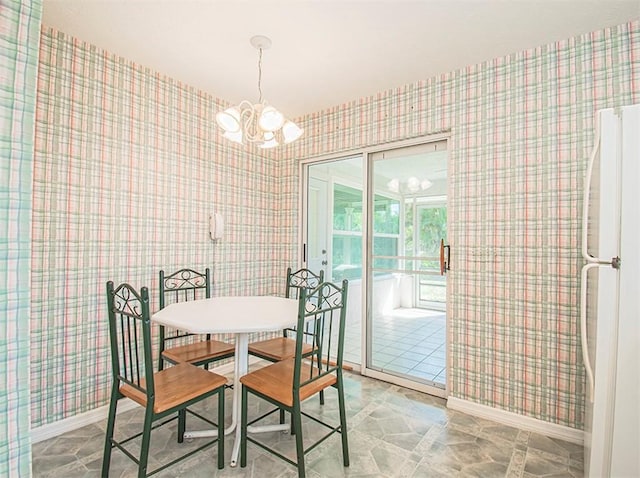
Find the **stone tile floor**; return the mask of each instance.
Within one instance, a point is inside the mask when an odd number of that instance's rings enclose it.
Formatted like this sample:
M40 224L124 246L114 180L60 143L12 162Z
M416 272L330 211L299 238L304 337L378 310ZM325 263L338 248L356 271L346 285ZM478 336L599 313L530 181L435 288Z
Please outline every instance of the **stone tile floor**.
M583 477L583 451L581 446L510 427L447 409L444 400L355 374L347 374L345 382L351 467L343 468L339 435L334 435L306 456L307 476L317 477L514 477ZM33 477L95 477L100 475L105 424L100 422L33 445ZM159 477L243 477L264 478L297 476L295 468L250 443L248 447L248 467L231 468L228 463L233 442L229 435L225 442L227 461L224 470L217 470L215 463L216 445L155 475ZM176 421L153 431L150 458L151 470L196 443L176 444ZM326 391L326 403L322 408L315 396L305 402L305 410L319 413L331 423L337 423L337 397L334 389ZM116 433L134 433L141 430L142 417L141 408L119 414L116 424ZM117 450L113 450L110 477L136 477L136 465ZM272 432L259 437L288 456L295 457L295 442L288 433ZM306 445L325 430L309 419L303 426ZM249 415L254 416L267 405L252 397ZM214 417L216 402L213 398L201 411ZM204 428L195 418L189 417L188 429ZM228 389L227 404L233 393ZM227 422L231 423L229 406Z

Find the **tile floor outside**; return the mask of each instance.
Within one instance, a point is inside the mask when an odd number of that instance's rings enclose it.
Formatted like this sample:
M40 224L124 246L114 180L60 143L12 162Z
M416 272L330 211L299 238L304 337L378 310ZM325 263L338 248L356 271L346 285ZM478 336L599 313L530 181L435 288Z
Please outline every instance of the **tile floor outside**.
M558 477L583 477L583 451L581 446L503 425L447 409L444 400L348 372L345 381L351 466L343 468L339 435L334 435L306 456L307 476L314 478L343 477L507 477L511 478ZM105 422L100 422L33 445L33 477L97 477L100 473L103 449ZM209 448L155 475L159 477L243 477L264 478L297 476L295 468L250 443L248 447L248 463L246 468L230 468L229 461L233 440L229 435L225 441L226 466L218 471L215 465L216 447ZM152 432L150 467L164 463L196 442L177 444L176 421ZM337 401L335 389L328 389L325 406L320 406L315 396L304 402L305 411L321 413L323 417L337 423ZM141 430L142 416L140 407L117 416L116 433L132 433ZM113 451L110 477L136 477L136 465L117 450ZM261 438L291 457L295 456L295 442L287 432L262 433ZM303 426L306 441L325 431L309 419ZM249 412L250 418L266 407L253 398ZM214 417L216 404L213 398L201 411ZM188 429L204 428L196 419L189 417ZM230 405L227 411L227 423L230 423ZM227 390L227 400L229 404L232 391Z
M444 385L446 381L446 318L444 312L417 308L400 308L375 318L373 322L373 366L385 372L409 376L415 378ZM361 325L359 321L348 322L345 332L345 360L359 365L361 361Z

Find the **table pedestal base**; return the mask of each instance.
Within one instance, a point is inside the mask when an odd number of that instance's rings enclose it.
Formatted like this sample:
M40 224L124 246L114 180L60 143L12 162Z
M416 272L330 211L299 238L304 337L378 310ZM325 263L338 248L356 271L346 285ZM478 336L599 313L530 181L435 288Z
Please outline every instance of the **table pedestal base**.
M235 437L232 450L230 466L236 468L241 440L241 430L238 424L238 416L241 405L241 384L239 379L248 372L248 334L236 334L233 396L232 403L232 422L230 426L225 429L225 436L232 434L235 430ZM290 431L290 424L274 424L276 425L254 426L247 426L247 433L261 433L279 431ZM186 439L217 437L217 430L198 430L196 431L185 431L184 436Z

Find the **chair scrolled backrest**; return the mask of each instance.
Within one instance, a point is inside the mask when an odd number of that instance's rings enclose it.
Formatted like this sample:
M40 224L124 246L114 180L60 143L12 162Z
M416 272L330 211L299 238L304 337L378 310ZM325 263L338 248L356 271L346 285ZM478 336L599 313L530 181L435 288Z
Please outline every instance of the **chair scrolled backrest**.
M211 288L210 269L206 268L204 274L189 268L184 268L166 276L164 269L159 271L159 281L160 293L159 304L161 309L172 303L207 298L211 298ZM160 355L165 349L166 342L184 338L193 335L179 330L174 329L166 330L166 327L160 326ZM210 340L210 333L205 337Z
M322 270L317 274L309 269L303 268L293 272L290 266L287 270L287 277L285 298L299 299L301 290L305 289L308 291L314 289L324 281L324 270ZM286 338L288 336L293 337L292 333L295 333L296 329L297 328L291 327L283 329L283 333Z
M204 274L189 268L184 268L168 275L165 274L164 270L160 270L160 310L170 303L197 299L202 297L204 290L204 298L211 298L211 290L210 269L206 268Z
M340 285L329 282L323 282L311 291L303 287L300 291L296 337L296 348L294 372L294 392L301 387L328 374L342 371L348 285L348 281L344 279ZM312 344L315 350L312 354L303 354L303 345L306 343ZM310 365L308 375L302 375L304 361Z
M150 325L149 293L147 287L142 287L139 293L127 283L123 283L114 288L114 283L110 280L107 284L107 301L113 375L115 380L125 383L146 394L149 401L153 402L153 393L154 388L151 334Z
M304 289L310 290L315 288L324 281L324 270L322 270L317 274L310 270L305 268L302 268L292 273L292 269L290 266L287 270L287 277L285 297L295 299L299 298L301 288Z

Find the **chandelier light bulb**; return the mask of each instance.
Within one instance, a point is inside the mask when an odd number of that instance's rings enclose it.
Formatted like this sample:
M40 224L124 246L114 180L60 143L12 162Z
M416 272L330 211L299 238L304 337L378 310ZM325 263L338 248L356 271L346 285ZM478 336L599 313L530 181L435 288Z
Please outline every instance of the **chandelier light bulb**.
M266 106L262 111L260 115L258 123L261 129L268 132L272 132L280 129L283 125L285 120L283 115L277 110L271 106Z
M420 181L415 177L409 177L407 181L407 187L410 192L415 192L419 190L420 186Z
M275 147L279 145L278 141L277 141L273 132L265 132L263 136L263 138L264 142L258 146L261 148L266 149L267 149Z
M216 121L221 128L226 132L234 133L240 131L240 112L237 107L232 107L216 114Z
M298 139L303 134L303 130L294 123L290 121L286 121L282 127L282 132L284 139L284 143L287 144L292 142Z
M397 178L393 178L387 183L387 187L390 191L398 193L400 184L398 179Z

